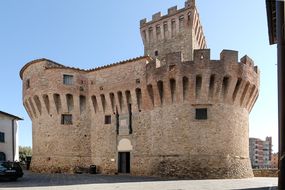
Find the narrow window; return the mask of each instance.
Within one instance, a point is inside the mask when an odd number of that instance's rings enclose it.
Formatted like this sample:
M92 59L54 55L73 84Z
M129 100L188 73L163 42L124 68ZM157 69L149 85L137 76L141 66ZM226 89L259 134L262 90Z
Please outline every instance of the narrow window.
M61 109L61 104L60 95L58 94L54 94L53 96L55 105L57 112L58 114Z
M66 96L66 100L67 104L68 112L71 112L72 111L74 107L73 96L71 94L67 94Z
M30 79L27 79L26 82L26 89L30 88Z
M175 36L176 32L176 24L175 20L172 20L171 23L171 35L172 37Z
M41 103L39 98L36 94L34 97L34 101L38 110L41 116L42 111L41 107Z
M64 73L63 78L63 84L68 85L72 85L73 83L73 75L65 75Z
M66 125L72 125L72 115L70 114L62 114L61 120L61 124Z
M240 105L242 106L244 100L248 90L249 86L249 84L251 83L247 82L242 94L240 101Z
M214 90L215 80L215 75L211 75L210 79L209 90L209 97L212 98L214 94Z
M151 26L149 29L149 42L152 42L153 40L153 28Z
M83 113L86 109L86 97L82 95L80 95L80 113Z
M119 103L120 108L122 111L123 107L123 96L121 91L117 92Z
M163 91L163 82L162 81L158 81L157 84L158 89L159 93L160 101L161 105L163 105L163 101L164 97L162 96L164 96Z
M207 120L207 108L197 108L196 110L196 114L195 119L200 120Z
M234 91L233 96L233 101L235 101L237 94L241 85L241 83L242 79L240 78L238 78Z
M97 97L93 95L91 98L92 100L93 106L95 113L98 111L98 103L96 98Z
M146 32L145 30L142 32L144 41L147 41Z
M126 100L127 105L132 103L131 98L131 94L129 90L127 90L126 92L125 90Z
M49 98L47 94L45 94L41 97L43 97L44 103L46 107L48 114L50 111L50 109Z
M161 38L161 30L160 25L157 25L156 28L156 34L157 40L160 40Z
M182 14L179 18L179 31L183 31L184 29L184 17Z
M155 52L155 56L158 56L158 51L156 50Z
M104 124L111 124L111 115L105 115L105 119Z
M137 88L136 91L136 96L137 100L138 110L141 111L142 97L141 89L139 88Z
M168 34L168 26L167 22L164 22L163 24L164 36L165 40L166 39Z
M0 142L3 143L5 142L5 133L1 132L0 133Z
M176 87L176 83L175 79L170 79L170 85L171 95L171 99L172 103L176 101L175 99L176 97L175 98Z
M229 81L229 77L225 77L223 78L223 82L222 89L223 97L225 100L228 91Z
M154 105L154 99L153 88L151 84L150 84L146 86L148 87L147 88L148 94L150 98L152 105L153 107Z
M115 97L114 93L111 93L109 94L110 98L111 106L113 113L115 110L114 111L115 107L114 109L115 105Z
M189 79L187 77L183 77L183 82L182 80L183 84L183 100L186 100L189 94Z
M196 75L196 97L197 99L200 95L202 83L202 78L199 74L197 77Z
M103 94L100 95L101 98L101 102L104 113L105 112L106 106L106 102L105 95Z

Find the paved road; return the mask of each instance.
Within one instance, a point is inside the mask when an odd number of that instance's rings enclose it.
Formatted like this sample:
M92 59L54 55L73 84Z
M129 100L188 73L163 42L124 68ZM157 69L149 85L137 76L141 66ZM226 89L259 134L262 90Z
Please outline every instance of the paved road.
M49 189L54 190L126 190L264 190L275 190L277 185L277 178L257 178L247 179L225 180L172 180L150 177L144 177L124 176L120 175L116 176L110 176L86 174L78 174L74 175L64 174L37 174L26 171L24 177L14 182L0 181L0 189L11 190L45 190Z

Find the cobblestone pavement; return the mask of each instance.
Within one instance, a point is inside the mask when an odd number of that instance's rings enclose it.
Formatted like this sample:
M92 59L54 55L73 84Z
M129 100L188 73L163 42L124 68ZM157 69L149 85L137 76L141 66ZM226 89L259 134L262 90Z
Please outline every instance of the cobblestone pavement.
M231 180L233 179L221 180L170 180L152 177L139 177L123 175L111 176L92 174L77 174L73 175L65 174L37 174L26 171L24 177L14 182L6 181L0 181L0 189L11 190L11 189L20 190L47 190L45 189L60 190L275 190L277 185L277 178L261 178L241 179Z

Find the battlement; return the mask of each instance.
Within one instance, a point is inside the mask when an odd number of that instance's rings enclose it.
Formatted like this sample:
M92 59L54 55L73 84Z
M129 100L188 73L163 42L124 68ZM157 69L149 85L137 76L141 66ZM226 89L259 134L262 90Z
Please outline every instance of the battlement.
M206 49L206 42L202 27L199 19L199 15L197 10L195 6L195 0L189 0L185 2L185 6L181 9L177 9L177 5L168 9L168 15L162 15L160 11L152 15L152 20L147 22L147 19L141 19L140 24L141 36L144 44L145 50L145 55L149 55L150 57L157 58L161 60L164 59L167 54L172 52L181 51L184 60L193 60L193 49Z
M186 10L187 9L195 7L195 0L188 0L185 2L185 6L179 10L177 6L170 7L168 10L168 11L167 15L161 15L161 12L158 12L152 15L152 20L148 21L147 20L146 18L142 19L140 22L140 27L142 27L153 22L155 22L159 20L167 17L172 16L178 13L180 13Z

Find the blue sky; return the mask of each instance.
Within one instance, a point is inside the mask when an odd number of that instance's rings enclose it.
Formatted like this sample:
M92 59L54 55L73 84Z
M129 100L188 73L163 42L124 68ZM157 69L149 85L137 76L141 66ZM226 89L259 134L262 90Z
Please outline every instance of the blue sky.
M32 142L31 122L22 104L22 85L19 76L20 69L29 61L39 58L47 58L65 65L87 69L143 55L143 46L139 31L139 21L143 18L151 19L152 14L161 11L165 15L168 8L177 5L181 9L184 5L184 0L157 0L153 1L147 0L142 1L126 0L121 1L113 0L106 1L84 0L1 0L0 5L0 84L1 88L0 99L0 110L25 118L20 123L20 131L19 135L20 145L31 146ZM236 1L220 0L212 1L196 0L197 5L207 42L207 46L211 49L212 59L219 59L219 55L222 49L231 49L239 51L239 58L246 54L252 58L261 71L260 96L250 115L250 136L264 139L267 135L273 137L273 150L277 151L278 134L277 129L277 99L276 46L269 46L265 4L265 0L240 0Z

